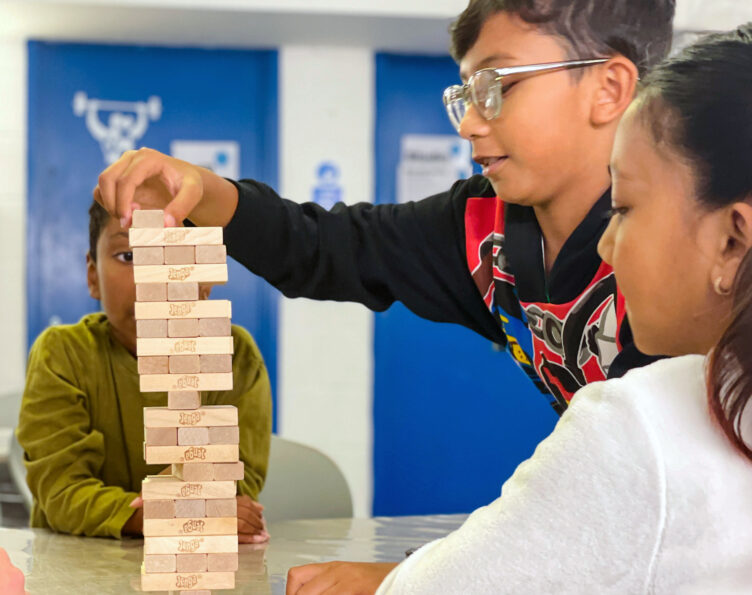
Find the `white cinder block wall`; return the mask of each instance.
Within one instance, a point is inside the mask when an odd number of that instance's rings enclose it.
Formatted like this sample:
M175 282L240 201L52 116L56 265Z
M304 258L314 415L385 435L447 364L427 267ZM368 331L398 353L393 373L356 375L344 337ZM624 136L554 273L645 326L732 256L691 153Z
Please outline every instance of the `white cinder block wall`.
M351 489L356 516L370 516L372 496L372 421L373 315L361 305L284 299L280 303L278 337L278 430L280 435L317 447L331 457L344 472ZM373 55L371 49L286 46L279 52L280 101L280 193L299 202L311 200L318 166L323 162L332 162L339 166L343 200L348 204L373 201Z

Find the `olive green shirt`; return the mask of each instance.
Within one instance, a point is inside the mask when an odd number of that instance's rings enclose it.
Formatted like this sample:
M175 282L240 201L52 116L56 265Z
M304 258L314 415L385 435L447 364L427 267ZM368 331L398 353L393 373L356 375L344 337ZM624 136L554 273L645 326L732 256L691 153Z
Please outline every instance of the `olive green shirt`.
M37 338L30 353L17 433L17 437L26 454L27 481L34 498L31 520L32 527L48 527L56 531L80 535L121 537L122 527L135 511L128 504L140 493L142 480L146 475L159 473L164 467L145 464L143 456L143 407L166 406L166 393L140 393L136 358L111 335L108 320L103 313L85 315L77 324L49 327ZM238 492L256 499L263 486L267 470L271 430L271 390L266 368L255 342L245 329L234 325L233 391L203 392L203 405L233 405L238 408L240 432L240 458L245 464L245 478L238 483Z

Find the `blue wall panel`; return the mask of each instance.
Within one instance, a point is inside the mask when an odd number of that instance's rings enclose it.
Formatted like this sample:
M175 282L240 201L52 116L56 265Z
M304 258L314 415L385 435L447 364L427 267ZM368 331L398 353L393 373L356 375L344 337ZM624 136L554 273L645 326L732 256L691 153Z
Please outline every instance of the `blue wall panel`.
M374 515L389 515L466 512L497 498L502 483L550 431L558 417L505 353L496 351L488 341L464 328L422 320L398 304L375 317L374 458ZM401 136L405 134L454 134L440 99L444 87L459 81L457 65L449 58L381 54L376 57L376 202L394 202Z
M147 146L169 153L172 140L231 141L240 145L238 171L241 177L252 177L276 186L278 153L277 134L277 51L244 51L30 42L29 47L29 112L28 289L28 344L51 322L71 323L99 306L89 297L85 280L85 255L88 248L87 212L99 171L106 165L105 154L87 126L84 108L88 100L97 99L124 102L121 107L159 97L159 110L151 103L146 130L135 140L135 147ZM234 262L230 262L230 283L215 289L212 297L233 299L233 322L246 327L254 335L265 357L276 396L276 350L277 292ZM119 118L134 118L136 112L104 106L98 115L101 122L113 130ZM123 120L124 127L134 124Z

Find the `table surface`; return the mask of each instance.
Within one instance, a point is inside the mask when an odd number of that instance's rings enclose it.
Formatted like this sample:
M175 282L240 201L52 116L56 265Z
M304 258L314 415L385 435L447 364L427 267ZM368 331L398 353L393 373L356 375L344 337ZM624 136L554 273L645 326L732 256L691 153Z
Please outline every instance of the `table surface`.
M263 545L240 545L240 560L235 591L214 591L215 593L284 594L286 575L290 567L302 564L334 560L367 561L399 561L404 559L405 551L447 534L459 526L468 515L433 515L408 517L385 517L369 519L322 519L279 522L270 526L271 542ZM143 556L143 541L139 539L119 540L68 536L39 529L0 529L0 546L7 550L11 559L26 575L26 588L32 594L120 594L140 591L140 567Z

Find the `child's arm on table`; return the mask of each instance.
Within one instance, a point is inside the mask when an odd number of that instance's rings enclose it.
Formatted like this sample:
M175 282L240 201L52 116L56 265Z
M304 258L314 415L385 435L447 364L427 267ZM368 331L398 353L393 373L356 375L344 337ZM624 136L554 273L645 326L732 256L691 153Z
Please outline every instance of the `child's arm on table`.
M106 486L100 478L105 456L105 436L92 428L88 408L88 396L77 384L74 366L67 353L59 331L50 328L37 341L31 351L28 364L27 377L17 432L18 439L26 454L27 481L34 496L36 505L42 510L50 527L55 531L81 535L121 538L124 526L135 512L129 505L138 494L113 486Z

